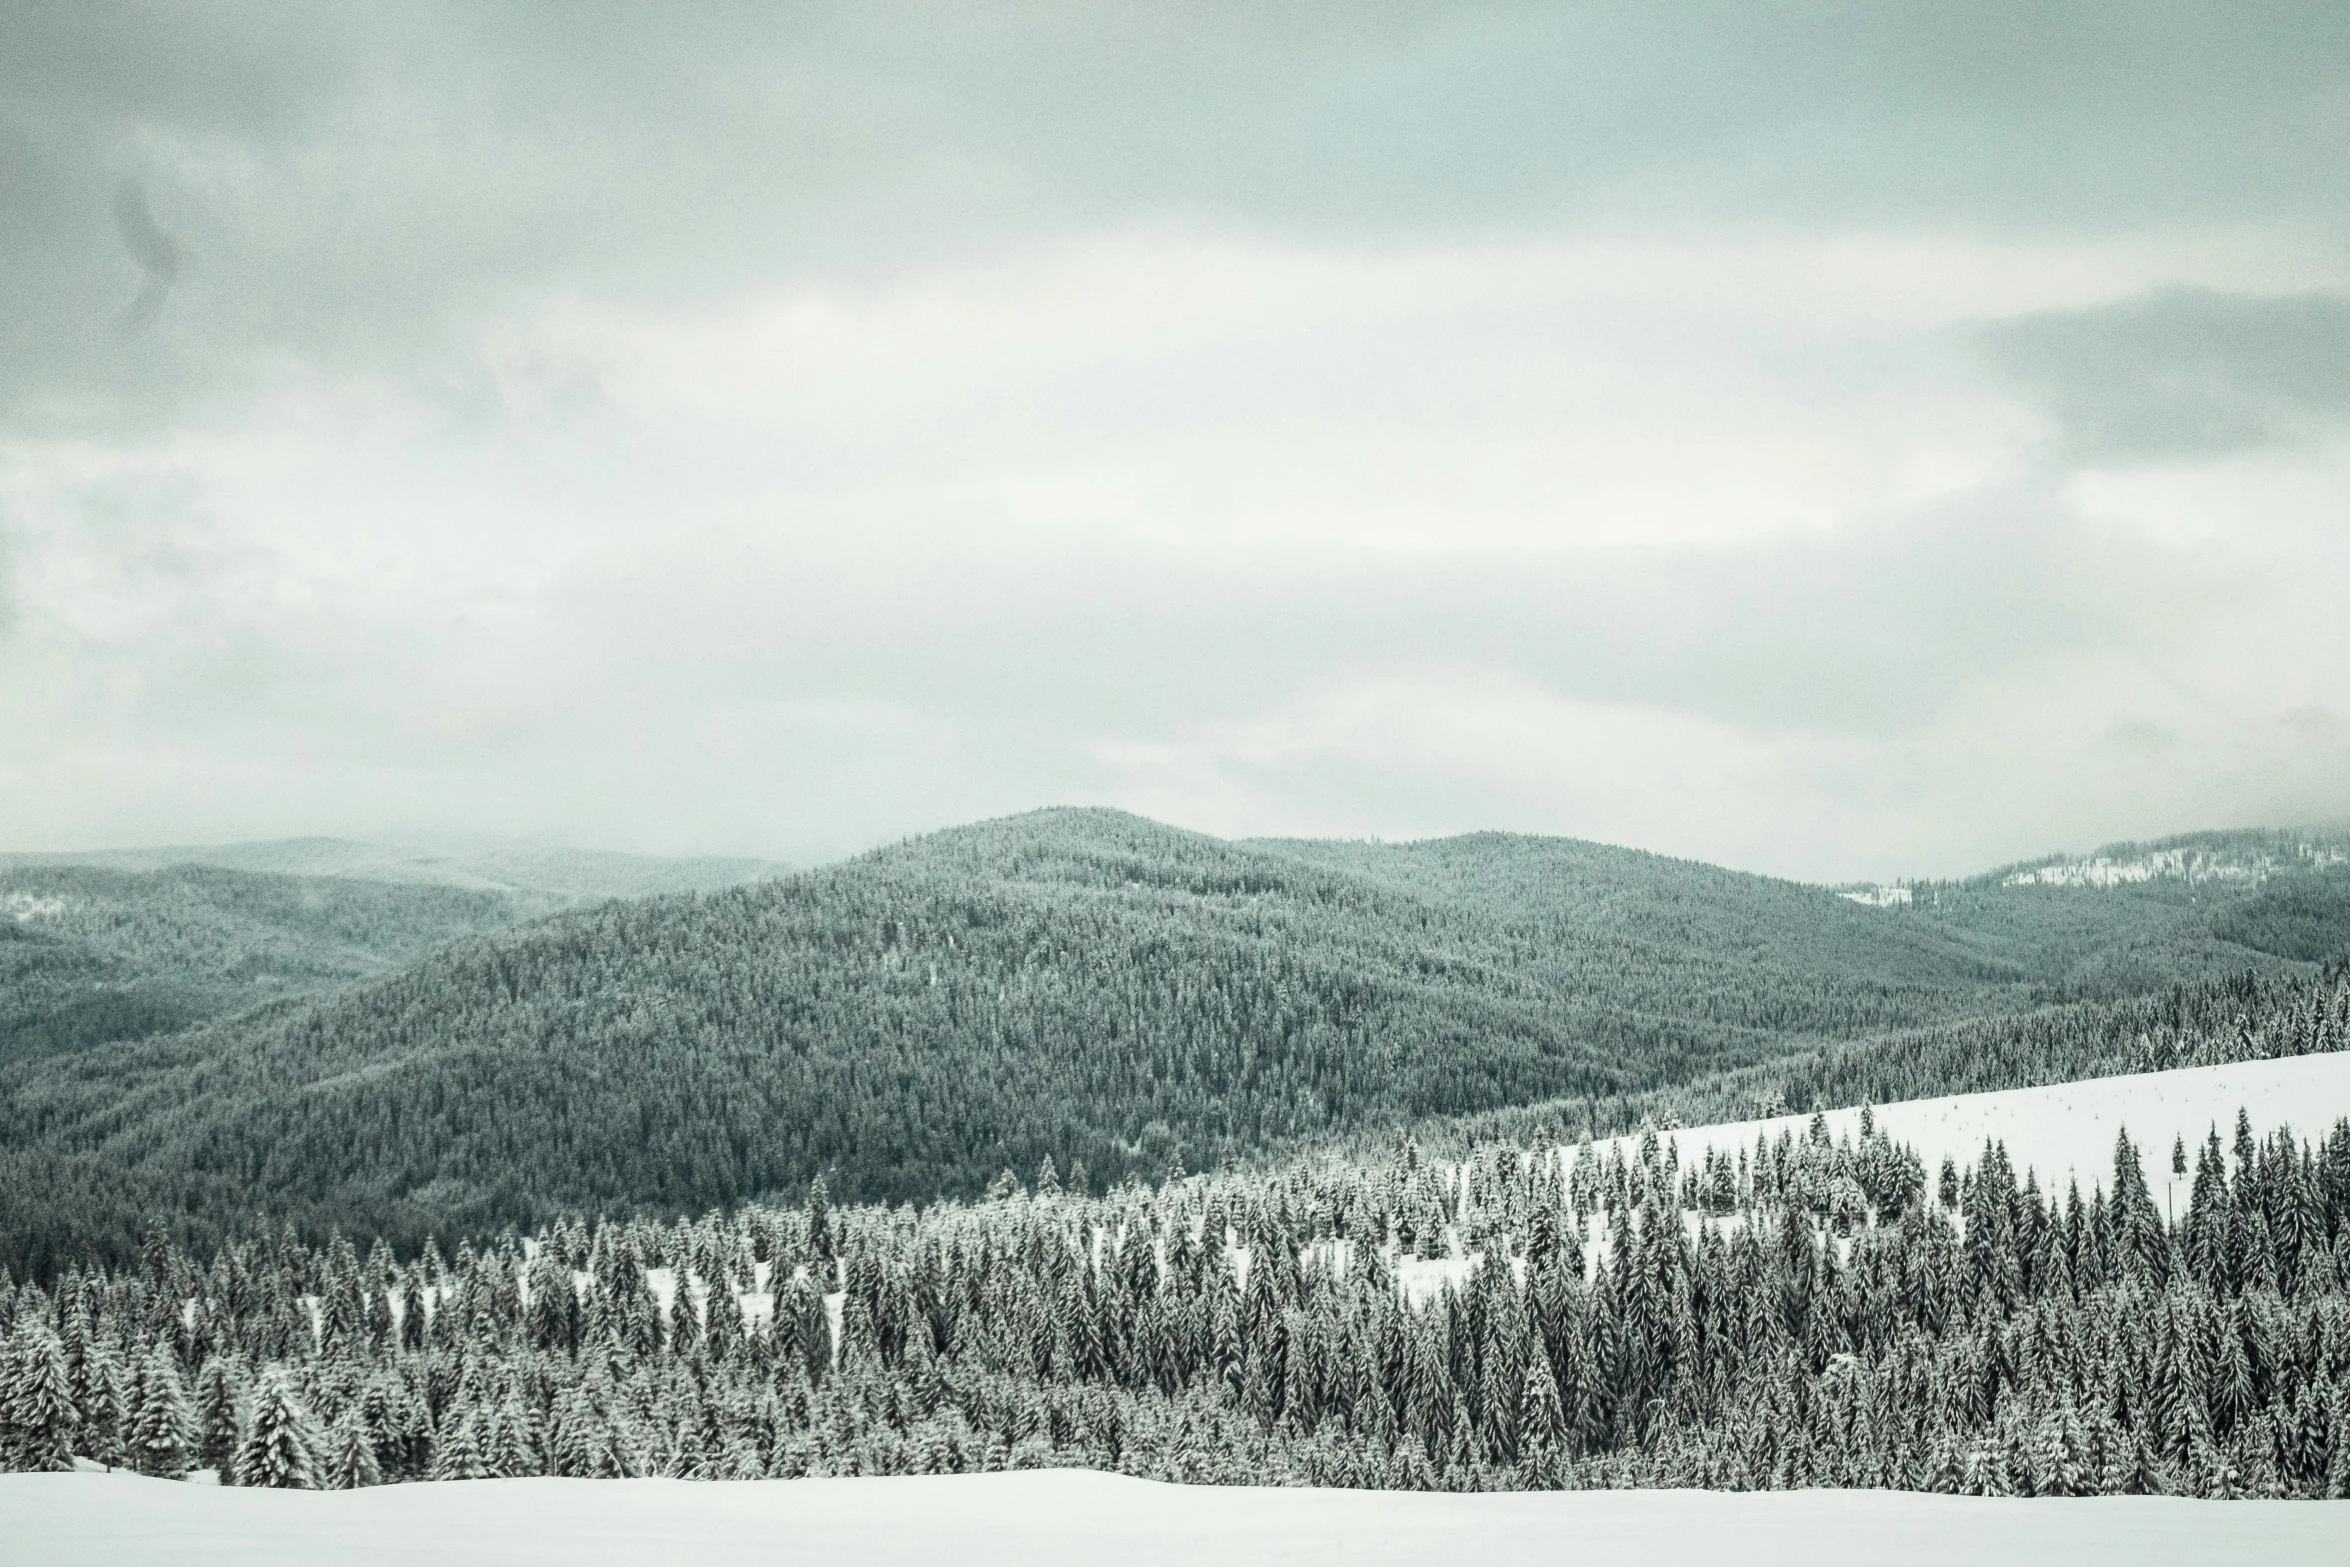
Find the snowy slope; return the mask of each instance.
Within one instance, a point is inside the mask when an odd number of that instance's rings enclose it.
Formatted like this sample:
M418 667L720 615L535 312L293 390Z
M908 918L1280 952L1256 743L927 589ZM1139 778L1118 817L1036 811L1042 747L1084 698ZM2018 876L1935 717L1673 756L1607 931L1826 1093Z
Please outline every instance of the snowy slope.
M1902 1102L1874 1107L1876 1122L1894 1141L1916 1147L1931 1178L1946 1155L1963 1166L1978 1158L1987 1139L2003 1142L2018 1173L2035 1169L2045 1189L2077 1176L2085 1193L2095 1184L2110 1188L2117 1135L2125 1128L2142 1156L2149 1185L2159 1202L2167 1190L2174 1137L2184 1137L2191 1157L2214 1124L2229 1143L2238 1109L2245 1109L2260 1137L2288 1124L2303 1139L2322 1137L2339 1117L2350 1116L2350 1053L2333 1053L2102 1078L2066 1084ZM1792 1115L1665 1132L1686 1168L1708 1148L1752 1151L1759 1136L1802 1135L1811 1117ZM1850 1108L1826 1112L1833 1136L1858 1135L1859 1110ZM1620 1139L1629 1154L1636 1139ZM2187 1181L2176 1193L2183 1204Z
M708 1567L729 1562L854 1564L858 1567L1078 1567L1259 1563L1418 1567L1472 1559L1483 1567L1580 1561L1737 1563L1741 1567L1823 1567L1900 1562L1906 1567L2159 1567L2243 1562L2282 1567L2350 1562L2350 1506L2305 1502L2201 1502L2159 1498L1996 1500L1878 1492L1713 1493L1607 1492L1466 1495L1254 1489L1191 1489L1075 1470L990 1475L746 1482L513 1480L404 1486L349 1493L229 1491L118 1475L0 1475L0 1556L14 1567L340 1564L529 1567Z

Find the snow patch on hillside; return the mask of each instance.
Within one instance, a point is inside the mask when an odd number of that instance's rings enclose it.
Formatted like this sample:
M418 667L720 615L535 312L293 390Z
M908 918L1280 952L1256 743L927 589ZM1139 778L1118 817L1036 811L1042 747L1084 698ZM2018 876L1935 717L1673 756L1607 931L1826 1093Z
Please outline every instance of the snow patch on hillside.
M2123 855L2100 855L2065 858L2016 870L2003 877L2003 886L2108 887L2163 879L2225 883L2256 882L2286 868L2321 868L2350 863L2350 850L2339 846L2303 842L2291 854L2232 852L2180 847Z
M1876 1125L1894 1142L1915 1147L1931 1175L1946 1156L1964 1167L1979 1157L1987 1140L2002 1142L2016 1171L2035 1170L2045 1188L2077 1177L2085 1194L2094 1184L2111 1188L2115 1146L2124 1129L2138 1148L2150 1188L2160 1202L2170 1186L2173 1139L2184 1139L2191 1155L2214 1125L2229 1142L2237 1112L2243 1108L2260 1136L2287 1125L2304 1137L2321 1136L2350 1111L2350 1054L2340 1052L2108 1077L2064 1084L1893 1103L1872 1107ZM1658 1132L1676 1150L1683 1169L1700 1162L1706 1149L1752 1152L1758 1139L1803 1135L1812 1118L1798 1114ZM1860 1109L1854 1107L1824 1112L1832 1137L1859 1136ZM1638 1135L1596 1144L1597 1157L1620 1144L1627 1158L1637 1155ZM2177 1182L2176 1200L2182 1208L2191 1179Z
M1901 1562L1907 1567L2205 1567L2226 1561L2297 1567L2350 1561L2350 1508L2303 1502L2200 1502L2167 1498L1985 1499L1868 1491L1771 1493L1627 1492L1444 1494L1232 1488L1197 1490L1105 1474L1062 1470L953 1476L700 1483L665 1480L514 1480L398 1486L339 1493L250 1491L95 1474L0 1476L7 1561L30 1567L335 1564L530 1567L704 1567L713 1562L856 1563L860 1567L1092 1567L1104 1561L1184 1567L1277 1562L1303 1567L1417 1567L1470 1559L1489 1567L1570 1561L1742 1563L1742 1567L1824 1567Z

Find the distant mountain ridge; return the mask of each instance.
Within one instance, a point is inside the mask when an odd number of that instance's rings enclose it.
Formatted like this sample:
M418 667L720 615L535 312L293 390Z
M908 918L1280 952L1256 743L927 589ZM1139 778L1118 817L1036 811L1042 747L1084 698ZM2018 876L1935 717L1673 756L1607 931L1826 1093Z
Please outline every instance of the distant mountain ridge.
M1952 879L1924 878L1837 883L1834 889L1856 901L1884 904L1908 903L1916 893L1956 886L2029 886L2108 889L2159 880L2195 882L2263 881L2276 876L2326 871L2350 865L2350 827L2207 830L2152 839L2114 841L2086 853L2060 852L2012 862L1969 876Z
M194 865L256 874L339 878L412 885L437 885L518 894L555 908L585 899L713 890L789 872L789 865L750 857L656 857L608 851L515 847L464 850L403 848L331 836L221 844L42 854L0 853L0 869L49 865L74 865L135 872Z
M2106 845L2087 855L2052 855L1989 872L2004 885L2089 886L2108 887L2167 878L2196 882L2261 881L2280 875L2350 866L2350 830L2238 830L2187 834L2143 842L2122 842Z

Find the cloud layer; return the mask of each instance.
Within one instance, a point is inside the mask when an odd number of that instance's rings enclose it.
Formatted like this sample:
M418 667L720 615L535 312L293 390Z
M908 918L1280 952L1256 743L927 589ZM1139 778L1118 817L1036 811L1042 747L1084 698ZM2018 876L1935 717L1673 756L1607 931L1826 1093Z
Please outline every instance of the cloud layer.
M379 830L545 834L629 847L809 854L1049 800L1109 800L1217 831L1415 834L1497 826L1604 837L1817 878L1953 871L2048 848L2191 827L2350 816L2350 637L2337 629L2350 458L2350 175L2330 152L2350 112L2350 22L2335 8L1793 8L853 8L570 11L155 7L35 10L0 63L0 388L0 812L17 847Z

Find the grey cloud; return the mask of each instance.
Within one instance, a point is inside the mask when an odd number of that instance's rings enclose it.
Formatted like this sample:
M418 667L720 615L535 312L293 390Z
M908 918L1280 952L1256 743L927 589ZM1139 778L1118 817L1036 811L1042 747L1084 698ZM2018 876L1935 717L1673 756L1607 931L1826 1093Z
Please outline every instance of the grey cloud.
M0 62L0 157L15 173L0 196L0 409L61 385L154 403L218 381L255 346L397 366L448 351L447 328L530 289L576 286L671 296L811 269L887 270L1050 228L1177 212L1358 240L1623 218L2016 225L2068 233L2195 217L2339 226L2350 205L2350 166L2334 155L2350 65L2350 12L2334 5L1803 6L1214 6L565 8L424 3L381 7L99 5L16 9ZM126 363L96 348L114 308L105 195L124 174L140 175L209 261L201 288L183 287L176 328Z
M2180 286L2090 310L2032 314L1982 327L1976 337L1991 359L2056 421L2066 456L2088 459L2204 455L2286 441L2338 423L2350 408L2350 299L2325 293L2257 297Z
M135 182L126 182L117 192L114 208L117 225L127 248L146 274L139 292L117 317L117 332L126 338L146 330L160 313L185 258L182 246L156 223L143 191Z
M0 22L0 435L74 456L111 436L134 477L83 481L86 505L16 529L20 577L57 601L23 605L9 655L10 815L101 824L215 812L148 837L347 831L434 779L436 812L527 828L583 799L569 828L597 837L709 796L726 832L781 812L760 769L796 770L814 835L1017 808L1103 783L1096 741L1170 748L1366 681L1517 682L1563 699L1810 743L1963 837L1995 784L2044 839L2043 789L2012 782L2035 725L2145 741L2168 727L2208 774L2227 747L2161 666L2195 632L2268 624L2252 573L2099 529L2043 492L2000 493L1794 539L1702 547L1401 553L1265 544L1178 545L1009 524L989 506L997 478L1134 458L1078 419L1055 441L1013 421L999 472L951 447L995 441L999 427L878 379L852 417L810 422L802 444L837 448L740 484L658 451L610 458L641 507L553 588L356 588L325 567L346 525L394 563L404 514L479 513L483 555L521 551L601 470L559 438L506 473L470 460L529 422L498 396L591 403L595 366L475 364L476 341L555 298L642 320L803 277L853 312L863 286L1129 220L1198 221L1345 249L1547 232L1750 239L1755 231L2072 238L2286 234L2312 255L2349 234L2350 9L2336 4L1562 5L545 6L13 5ZM2172 292L2102 310L1997 323L1977 344L2059 423L2068 457L2211 450L2294 438L2350 403L2342 302ZM322 397L384 398L427 431L380 506L271 519L266 481L181 495L176 434L306 438L216 406L286 359L317 372ZM1511 793L1503 750L1414 774L1312 748L1263 765L1266 796L1381 802L1430 824L1572 826ZM1258 488L1334 494L1364 446L1445 416L1439 404L1368 421L1329 374L1290 401L1348 430ZM1166 523L1180 534L1249 453L1210 431L1183 459ZM2290 650L2206 683L2252 708L2333 647L2317 616ZM1845 828L1810 778L1718 805L1766 842L1790 815ZM2339 794L2339 702L2295 688L2308 777ZM2015 745L1991 760L1942 752L1948 778L1904 778L1898 760L1932 726ZM2128 766L2075 791L2084 822L2178 770L2117 744ZM129 342L111 331L124 303L169 274L169 303ZM2085 665L2107 682L2074 713L2046 691ZM1823 479L1819 512L1899 487ZM145 225L109 210L126 179L151 201ZM1362 354L1426 350L1370 327ZM0 511L0 615L6 611L11 517ZM2083 826L2085 839L2158 826L2135 817ZM277 461L267 438L223 466ZM172 275L159 236L199 259Z

